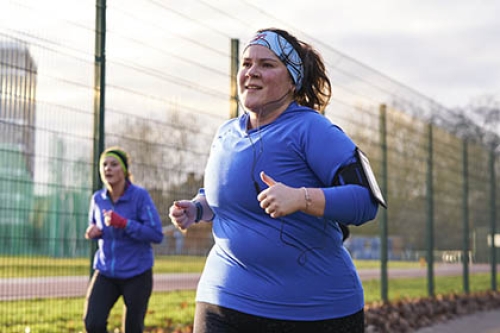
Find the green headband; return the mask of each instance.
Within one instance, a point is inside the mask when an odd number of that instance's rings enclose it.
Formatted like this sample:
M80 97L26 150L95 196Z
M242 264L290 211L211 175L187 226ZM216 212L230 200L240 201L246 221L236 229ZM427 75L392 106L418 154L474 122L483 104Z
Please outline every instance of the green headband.
M126 156L124 152L117 150L112 150L107 152L106 152L102 155L101 160L105 158L106 157L112 157L118 160L125 174L127 174L128 164L127 166Z

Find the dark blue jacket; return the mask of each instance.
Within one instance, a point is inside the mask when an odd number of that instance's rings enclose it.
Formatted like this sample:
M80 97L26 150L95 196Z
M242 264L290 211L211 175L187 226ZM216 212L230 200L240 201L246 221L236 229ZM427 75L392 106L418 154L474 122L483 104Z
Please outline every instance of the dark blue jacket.
M89 214L89 224L94 224L102 230L103 234L98 240L98 249L95 254L94 261L94 269L98 270L105 276L116 278L129 278L142 273L151 268L154 262L154 257L151 243L162 243L163 237L161 221L155 206L147 190L130 182L123 195L114 204L105 189L95 192L92 197ZM128 220L126 228L121 229L105 225L104 221L103 210L112 210Z

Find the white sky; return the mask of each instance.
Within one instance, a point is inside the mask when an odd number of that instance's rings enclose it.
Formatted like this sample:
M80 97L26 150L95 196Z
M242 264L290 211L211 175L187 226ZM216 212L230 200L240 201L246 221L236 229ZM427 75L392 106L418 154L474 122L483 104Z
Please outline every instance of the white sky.
M489 0L333 0L292 2L288 0L251 0L252 4L310 36L323 41L338 51L449 107L464 106L472 99L485 94L494 95L500 100L500 1Z
M223 33L241 38L244 43L255 29L271 26L282 27L304 35L304 40L316 46L316 41L321 41L335 50L448 107L464 106L474 98L484 95L493 95L500 101L500 1L490 0L317 0L300 1L278 0L187 0L185 6L193 6L193 10L187 15L200 22L209 23ZM53 16L66 15L76 4L81 5L81 12L92 27L94 17L95 0L89 2L73 0L67 2L69 8L53 10L61 7L61 0L31 1L26 7L21 0L0 0L1 7L8 10L0 10L0 25L13 27L18 25L29 30L32 24L38 26L33 30L42 32L42 37L52 41L53 36L46 35L39 27L41 18L36 16L39 10L45 10ZM227 13L227 21L223 15L215 16L194 10L201 2ZM136 3L130 0L108 0L109 15L114 12L113 8ZM145 1L139 2L137 10L145 11L146 5L157 2L173 8L175 4L165 0ZM141 12L140 17L152 21L156 14L165 13ZM185 35L187 27L183 25L176 25L172 22L172 28L177 28ZM26 16L25 8L31 9L33 18ZM59 38L64 34L59 27L55 27ZM61 22L57 20L45 20L44 26L50 22ZM134 26L132 31L140 32L139 26ZM192 38L201 38L196 30ZM22 13L21 17L15 16L15 12ZM163 22L173 19L164 17Z

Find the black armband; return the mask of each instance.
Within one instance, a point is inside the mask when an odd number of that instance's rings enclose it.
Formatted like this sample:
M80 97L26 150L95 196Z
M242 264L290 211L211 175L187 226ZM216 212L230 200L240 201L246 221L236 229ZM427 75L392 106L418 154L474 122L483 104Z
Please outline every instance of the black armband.
M360 185L364 187L369 187L369 185L360 162L356 160L356 162L350 164L339 169L334 179L333 184L335 186L339 186L343 185L352 184Z
M368 188L373 196L379 204L385 208L387 208L387 204L381 191L367 157L359 148L356 148L356 162L350 164L339 169L334 179L333 184L335 186L350 184L356 184Z

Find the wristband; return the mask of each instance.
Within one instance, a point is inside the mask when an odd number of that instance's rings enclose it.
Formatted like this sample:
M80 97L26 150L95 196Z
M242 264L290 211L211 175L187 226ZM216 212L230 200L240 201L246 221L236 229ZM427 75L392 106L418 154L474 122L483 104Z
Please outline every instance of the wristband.
M127 226L128 220L125 218L116 213L117 212L112 211L110 215L107 218L106 216L105 222L108 226L112 226L116 228L124 228Z
M196 209L196 213L194 222L197 223L202 219L203 213L203 208L202 204L198 201L194 200L193 202L195 205Z

